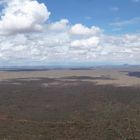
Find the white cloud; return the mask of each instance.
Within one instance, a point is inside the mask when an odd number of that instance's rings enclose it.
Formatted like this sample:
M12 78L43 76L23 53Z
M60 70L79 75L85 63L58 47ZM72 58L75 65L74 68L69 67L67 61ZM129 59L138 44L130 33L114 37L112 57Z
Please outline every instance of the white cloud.
M101 28L94 26L88 27L80 23L73 25L66 19L62 19L59 21L48 23L44 23L49 17L49 13L45 5L41 4L34 0L22 0L23 4L20 0L11 0L13 1L6 0L7 5L3 11L3 16L0 22L0 64L7 62L6 64L18 64L22 65L31 64L47 64L53 62L59 62L63 63L64 61L68 63L71 62L94 62L131 63L135 64L139 63L140 57L140 34L129 34L118 36L108 35L104 34ZM34 32L38 30L38 25L42 29L43 27L43 32ZM26 22L21 22L25 19L26 17Z
M95 35L101 32L101 29L98 27L93 26L90 28L87 27L81 24L76 24L72 26L70 31L71 33L71 34L75 35L88 36Z
M75 41L71 42L71 46L74 47L96 47L97 46L99 42L99 38L97 37L91 37L91 38L79 40L73 40Z
M5 1L4 1L6 5L2 12L2 14L0 22L0 34L10 34L23 33L37 31L41 31L43 27L43 23L49 18L50 12L48 11L46 6L42 3L40 4L38 1L34 0L7 0Z
M69 21L66 19L60 19L62 20L49 24L48 27L49 29L55 31L62 31L68 28Z

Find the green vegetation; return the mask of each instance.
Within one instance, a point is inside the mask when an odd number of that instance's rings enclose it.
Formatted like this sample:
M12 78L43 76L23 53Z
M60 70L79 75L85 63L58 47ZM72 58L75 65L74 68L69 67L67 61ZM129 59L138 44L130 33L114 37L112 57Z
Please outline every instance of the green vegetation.
M53 83L59 80L53 79L47 79L27 81L21 79L5 82L0 82L0 140L140 140L140 87L117 87L110 85L96 85L91 82L85 82L79 81L75 81L79 84L74 85L70 84L66 86L54 85L46 87L42 85L45 83ZM19 84L12 84L14 83L21 83Z

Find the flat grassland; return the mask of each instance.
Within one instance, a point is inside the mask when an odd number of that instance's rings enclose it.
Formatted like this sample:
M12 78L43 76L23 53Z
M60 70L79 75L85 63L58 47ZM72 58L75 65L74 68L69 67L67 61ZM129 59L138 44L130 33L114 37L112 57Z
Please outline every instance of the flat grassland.
M139 140L140 138L140 68L96 68L98 69L82 70L61 70L39 71L1 71L0 74L0 140Z

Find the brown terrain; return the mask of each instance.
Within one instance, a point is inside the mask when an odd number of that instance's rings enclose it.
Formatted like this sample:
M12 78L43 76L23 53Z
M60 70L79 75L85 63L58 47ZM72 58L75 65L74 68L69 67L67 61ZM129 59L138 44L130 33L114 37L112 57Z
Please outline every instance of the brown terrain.
M99 68L88 70L61 70L39 71L1 71L0 74L0 140L139 140L140 138L140 68L130 67L132 68Z

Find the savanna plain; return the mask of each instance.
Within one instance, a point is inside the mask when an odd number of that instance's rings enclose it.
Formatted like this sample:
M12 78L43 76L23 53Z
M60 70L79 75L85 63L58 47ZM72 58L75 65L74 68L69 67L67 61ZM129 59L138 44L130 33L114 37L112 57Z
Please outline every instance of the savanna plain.
M52 70L32 71L1 71L0 74L0 140L140 140L140 67L112 67L104 68L83 69Z

